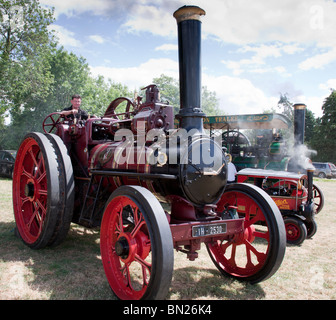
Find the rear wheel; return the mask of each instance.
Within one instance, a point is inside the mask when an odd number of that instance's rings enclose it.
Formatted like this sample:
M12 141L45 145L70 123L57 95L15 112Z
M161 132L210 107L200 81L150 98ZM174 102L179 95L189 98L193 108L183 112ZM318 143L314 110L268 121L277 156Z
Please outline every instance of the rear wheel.
M313 184L313 196L316 210L316 214L317 214L323 209L324 203L324 195L322 191L317 185Z
M136 186L122 186L113 192L105 208L101 226L100 244L102 260L106 276L112 290L119 299L131 300L148 299L164 299L168 292L172 277L174 259L173 254L173 245L171 231L164 210L154 195L144 188Z
M313 237L317 231L317 224L315 220L316 219L311 219L310 221L305 223L307 230L307 239L309 239Z
M14 171L13 186L13 207L18 233L25 244L34 249L39 249L52 244L59 240L60 224L64 215L64 207L71 204L66 201L66 192L67 188L65 184L64 162L59 156L56 146L44 134L38 133L28 133L22 142L17 153Z
M281 264L285 253L286 243L286 237L284 225L282 217L278 208L269 196L262 190L252 185L240 183L228 185L221 199L217 205L219 211L222 212L226 206L235 206L240 217L244 218L244 232L241 234L236 234L232 238L209 243L206 245L211 258L215 265L224 274L245 281L256 283L264 280L270 277L277 271Z
M56 246L62 242L67 235L70 228L71 223L73 214L74 202L74 179L72 163L66 147L60 137L54 134L46 134L47 138L52 142L57 158L57 160L60 166L60 171L59 180L61 187L61 194L60 194L62 206L60 213L57 218L56 228L53 237L50 241L48 245L52 246Z

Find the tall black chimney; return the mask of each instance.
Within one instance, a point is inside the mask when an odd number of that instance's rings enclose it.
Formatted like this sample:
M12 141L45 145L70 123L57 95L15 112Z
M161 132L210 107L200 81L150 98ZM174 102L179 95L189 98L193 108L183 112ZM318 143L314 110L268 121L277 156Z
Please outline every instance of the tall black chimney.
M304 143L305 123L306 104L294 104L294 146L303 145Z
M202 15L205 15L205 11L197 6L184 6L174 12L174 17L176 18L178 26L179 69L180 87L180 109L179 113L176 117L180 123L180 128L184 128L188 131L195 128L201 132L203 131L203 118L206 115L202 112L201 105L201 23L200 19Z

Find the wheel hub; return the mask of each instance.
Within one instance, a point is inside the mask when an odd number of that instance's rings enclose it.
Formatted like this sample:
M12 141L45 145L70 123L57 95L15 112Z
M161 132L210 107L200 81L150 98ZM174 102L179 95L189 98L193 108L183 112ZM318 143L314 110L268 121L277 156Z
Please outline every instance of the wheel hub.
M298 235L298 231L296 227L291 225L287 225L289 226L286 226L287 236L290 238L296 238Z
M123 237L122 237L116 242L115 247L115 251L117 255L123 259L125 259L128 257L129 253L129 245L127 239Z
M28 182L25 186L24 191L25 196L30 198L31 199L35 198L34 197L35 191L35 187L33 182L29 181Z
M234 239L234 243L237 245L241 245L245 244L245 240L251 243L255 240L254 232L255 234L255 227L252 225L244 229L244 232L241 233L236 235Z

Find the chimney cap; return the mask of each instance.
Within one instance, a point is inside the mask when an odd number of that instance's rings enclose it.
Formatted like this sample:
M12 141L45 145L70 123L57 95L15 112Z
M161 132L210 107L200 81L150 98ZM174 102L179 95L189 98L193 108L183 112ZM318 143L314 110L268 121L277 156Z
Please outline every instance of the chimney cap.
M197 6L183 6L174 12L173 16L176 18L177 22L178 23L179 23L185 20L196 20L200 21L202 19L200 19L202 15L205 15L205 11L199 7Z
M293 105L293 106L295 110L300 110L305 109L308 107L303 103L297 103Z

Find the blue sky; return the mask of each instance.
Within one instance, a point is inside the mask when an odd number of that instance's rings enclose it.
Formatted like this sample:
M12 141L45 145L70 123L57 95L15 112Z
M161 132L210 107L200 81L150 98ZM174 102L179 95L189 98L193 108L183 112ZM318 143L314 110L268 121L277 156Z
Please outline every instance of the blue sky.
M276 108L280 93L287 93L292 103L303 102L317 117L322 115L321 107L331 88L336 89L336 1L328 0L195 0L154 0L40 0L41 4L55 7L56 21L52 27L66 50L73 52L86 58L93 76L101 75L126 85L132 90L152 83L153 78L165 74L178 79L177 26L172 12L184 5L196 5L205 10L206 14L202 19L202 84L217 94L223 114L236 114L257 113Z

